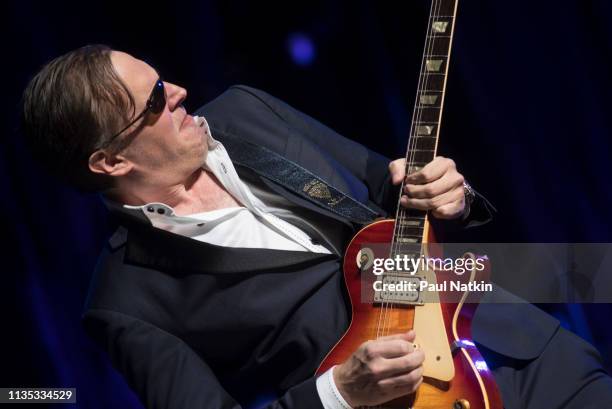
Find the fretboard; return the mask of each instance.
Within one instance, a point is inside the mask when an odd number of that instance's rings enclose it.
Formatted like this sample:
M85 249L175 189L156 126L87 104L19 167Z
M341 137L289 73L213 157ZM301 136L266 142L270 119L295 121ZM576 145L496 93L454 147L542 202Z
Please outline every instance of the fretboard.
M431 7L414 108L406 158L406 173L409 174L419 170L435 158L440 128L451 49L457 5L458 0L432 0ZM418 210L404 208L398 203L393 243L392 254L420 254L420 245L424 240L427 212ZM404 186L402 182L402 192Z

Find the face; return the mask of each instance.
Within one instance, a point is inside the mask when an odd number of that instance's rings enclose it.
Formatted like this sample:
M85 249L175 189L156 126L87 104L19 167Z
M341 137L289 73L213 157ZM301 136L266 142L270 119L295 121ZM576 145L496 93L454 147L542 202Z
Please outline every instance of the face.
M196 126L192 116L188 115L182 103L188 95L185 89L171 83L164 82L166 93L166 105L160 114L148 113L117 138L129 138L127 147L117 156L126 162L130 172L142 183L151 186L168 186L183 183L203 164L207 153L207 137L203 127ZM111 58L114 68L131 92L135 101L136 115L142 111L159 77L159 73L146 63L122 52L112 51Z

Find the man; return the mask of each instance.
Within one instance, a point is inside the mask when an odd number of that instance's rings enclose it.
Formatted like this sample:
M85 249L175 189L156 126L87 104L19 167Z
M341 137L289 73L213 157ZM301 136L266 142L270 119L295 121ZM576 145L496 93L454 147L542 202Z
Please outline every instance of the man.
M99 191L121 226L101 255L83 318L87 330L105 349L147 408L233 407L262 405L261 396L268 397L270 407L339 408L376 405L416 390L422 381L423 352L412 349L413 331L370 341L359 347L348 360L315 379L314 370L348 325L349 317L340 270L341 256L348 240L359 226L392 210L398 197L396 186L407 179L399 204L429 211L435 217L457 225L476 225L490 218L488 203L478 195L467 210L463 178L451 160L439 157L418 172L405 176L403 160L390 161L347 139L269 95L245 86L234 87L190 116L182 106L187 90L161 80L155 69L130 55L100 46L88 46L51 61L31 82L24 96L24 125L33 150L50 169L81 189ZM554 358L563 348L597 354L588 346L559 329L557 322L530 306L512 307L527 310L534 323L525 329L510 318L497 315L509 311L493 306L480 312L480 324L474 330L494 368L506 407L539 407L545 398L550 407L586 407L582 389L602 400L610 383L597 362L587 361L572 374L568 370L571 356ZM551 399L546 379L533 378L552 362L565 371L557 380L572 388ZM500 323L511 331L502 338L491 329Z

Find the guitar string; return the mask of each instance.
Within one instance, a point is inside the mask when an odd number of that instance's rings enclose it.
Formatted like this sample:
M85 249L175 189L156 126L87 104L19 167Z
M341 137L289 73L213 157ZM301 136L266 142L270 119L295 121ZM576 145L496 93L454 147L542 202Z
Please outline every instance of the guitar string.
M428 22L425 45L422 59L418 85L413 114L413 118L417 117L416 121L413 119L409 136L408 151L406 155L405 171L407 175L410 164L414 162L416 156L417 134L418 124L422 118L423 110L420 103L420 98L428 84L429 76L426 65L427 56L433 48L435 43L435 33L432 28L433 26L432 21L438 16L443 0L432 0ZM398 201L398 215L394 229L394 233L391 256L394 258L395 254L401 251L402 240L398 242L394 239L404 237L405 229L409 226L404 222L411 217L407 215L408 210L401 207L400 201L403 193L403 188L406 182L402 180ZM392 316L393 308L393 299L386 303L383 298L383 307L385 310L385 318ZM383 336L388 335L390 328L390 322L387 326L387 319L385 319L382 332ZM373 408L382 409L381 404ZM433 35L429 36L430 30Z
M430 55L436 42L437 33L433 29L432 22L434 18L438 18L439 13L445 0L432 0L432 4L430 12L430 17L428 23L427 36L431 30L431 36L426 38L426 44L421 66L421 74L419 80L419 84L417 88L417 98L415 101L415 111L418 110L417 117L419 119L418 124L422 118L423 109L420 103L420 97L424 91L430 77L427 67L423 67L424 63L427 59L427 55ZM407 156L411 156L406 161L406 173L409 168L409 164L413 162L416 157L416 152L415 148L417 141L416 132L414 120L409 137L408 150ZM403 189L399 191L398 206L400 210L398 219L394 228L394 239L397 237L395 233L399 231L402 236L406 227L404 222L406 218L405 216L406 210L402 209L399 202L401 198ZM449 45L446 51L446 61L442 60L442 64L446 64L442 73L446 78L449 60L448 56L450 49L450 39ZM451 31L454 27L454 21L456 17L456 0L452 1L453 9L453 13L449 14L451 18ZM437 127L435 130L436 140L439 134L440 120L440 112L438 112ZM392 249L397 250L402 243L392 243ZM393 303L389 301L390 307L385 306L386 309L390 309L389 316L393 310ZM423 241L421 241L421 248L419 256L423 251ZM445 86L443 85L441 92L443 95ZM440 97L440 111L442 108L441 103L442 99ZM424 224L423 222L423 237L425 233ZM425 213L424 222L427 218L427 213ZM385 334L385 328L383 325L383 334ZM401 187L405 186L403 181ZM380 405L375 408L382 408ZM390 328L387 328L387 333ZM390 254L393 255L395 251ZM420 80L424 77L423 81ZM435 146L434 151L435 154ZM384 298L383 303L384 306Z
M418 145L418 124L423 119L424 109L420 103L420 99L429 84L430 75L426 65L427 57L435 47L436 34L433 30L433 20L437 18L442 5L440 0L434 0L432 3L432 8L428 22L428 26L426 34L426 43L422 59L421 72L421 80L417 88L417 95L415 101L416 119L416 123L413 122L413 128L409 137L409 148L406 163L406 172L414 166L417 153L416 148ZM400 215L399 226L400 238L404 238L409 227L406 221L415 216L410 216L410 210L401 208L400 206L401 211ZM391 326L389 320L385 320L383 331L383 336L389 334ZM400 239L394 249L394 254L402 253L403 243ZM391 317L394 307L394 303L390 301L385 309L387 310L387 316ZM411 246L411 243L406 243L410 248L412 254L415 246ZM422 250L422 246L419 252L419 257Z
M415 107L413 115L416 119L412 124L411 131L409 136L408 150L405 167L406 173L415 159L417 142L416 131L423 114L423 110L419 102L419 98L423 93L428 83L429 75L426 65L427 55L431 54L435 41L436 34L432 29L432 22L437 16L441 7L441 1L437 0L433 0L431 4L430 12L426 34L426 38L419 79L415 101ZM398 209L400 209L394 228L394 242L392 244L392 248L391 257L401 251L402 242L395 240L398 236L402 238L408 227L406 221L406 216L407 210L401 207L400 200L404 190L402 188L399 193L398 204ZM377 330L377 337L388 335L391 327L390 322L392 316L394 300L393 297L388 297L389 301L382 300L381 315L384 311L381 330ZM401 187L405 186L403 180ZM429 36L430 32L434 35Z
M403 209L401 206L400 201L403 194L404 181L402 181L398 198L397 206L398 212L394 227L394 234L392 240L390 256L393 258L399 246L399 242L398 237L401 237L403 230L402 226L405 218ZM423 79L422 78L424 55L421 62L421 68L419 72L419 77L413 113L413 119L409 136L408 149L406 156L405 171L407 171L409 162L409 154L411 151L410 147L413 143L413 128L415 123L415 119L419 113L417 106L419 94ZM391 300L386 301L383 290L381 297L381 302L377 332L377 338L384 336L387 326L387 321L390 314L388 306L391 304ZM424 53L427 51L428 33L432 14L436 0L432 0L428 21L428 28L426 34ZM381 280L384 285L384 277L387 273L383 272L381 276Z
M418 128L420 121L423 117L424 110L420 103L421 98L429 82L430 77L426 62L436 43L436 33L433 29L433 20L437 18L440 11L445 0L432 0L428 22L424 51L421 64L421 68L415 101L415 108L413 114L413 119L416 115L417 120L412 123L409 136L408 149L405 167L406 175L416 157L416 152ZM407 228L409 227L405 221L411 217L407 217L408 209L403 209L400 202L405 181L402 181L398 201L398 219L394 227L394 239L391 256L394 258L395 254L401 253L402 242L397 243L395 240L398 237L395 233L400 232L399 238L403 238ZM384 305L384 298L383 303L386 316L391 317L394 307L393 299ZM383 336L387 335L390 331L390 321L388 325L386 318L383 327ZM425 212L423 223L423 238L425 231L424 227L427 214ZM440 119L438 114L438 123L436 132L438 136ZM423 240L421 240L421 248L419 254L419 258L423 250ZM379 404L376 408L383 408ZM448 65L448 56L446 62Z

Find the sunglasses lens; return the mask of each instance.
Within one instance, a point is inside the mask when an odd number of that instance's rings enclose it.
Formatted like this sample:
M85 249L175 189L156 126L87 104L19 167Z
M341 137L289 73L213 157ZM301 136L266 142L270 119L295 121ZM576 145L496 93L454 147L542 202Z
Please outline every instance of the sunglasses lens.
M160 79L156 84L151 96L150 105L150 111L155 114L159 114L164 109L166 102L164 84Z

